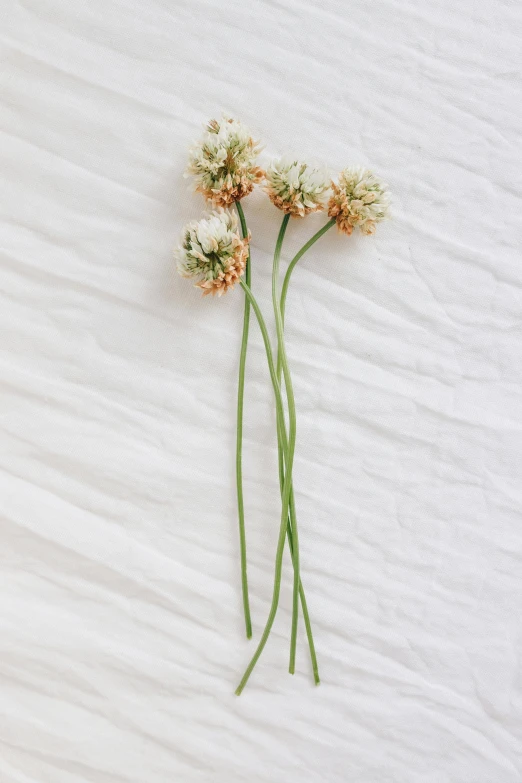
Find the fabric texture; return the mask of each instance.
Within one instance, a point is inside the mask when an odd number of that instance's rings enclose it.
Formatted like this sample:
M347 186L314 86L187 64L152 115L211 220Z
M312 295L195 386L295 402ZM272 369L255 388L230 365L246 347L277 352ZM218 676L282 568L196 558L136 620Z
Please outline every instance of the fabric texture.
M0 225L0 677L0 780L4 783L291 783L516 783L522 779L521 675L522 531L520 526L522 446L520 125L517 121L520 5L506 0L407 2L352 0L148 0L0 0ZM182 176L190 146L207 120L225 113L243 120L265 146L261 162L285 155L326 167L334 174L348 166L369 166L391 187L394 217L371 237L328 232L298 264L287 300L287 344L297 403L296 501L300 530L302 575L315 634L322 684L314 688L302 621L295 677L288 675L292 572L286 556L280 613L265 652L241 698L233 694L268 616L279 515L274 403L260 334L253 317L247 366L244 459L247 537L254 640L244 639L234 475L235 411L243 294L239 287L220 299L205 298L177 274L172 252L184 224L203 215L204 200ZM253 288L271 324L271 257L282 215L259 188L242 203L252 236ZM317 214L290 221L281 268L327 218Z

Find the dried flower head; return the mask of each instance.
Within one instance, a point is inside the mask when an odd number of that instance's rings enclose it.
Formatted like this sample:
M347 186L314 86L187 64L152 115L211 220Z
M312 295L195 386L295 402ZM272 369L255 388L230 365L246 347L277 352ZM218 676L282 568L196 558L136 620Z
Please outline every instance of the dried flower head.
M211 294L220 296L230 290L244 273L248 257L250 237L242 238L238 231L238 220L236 214L220 207L201 220L192 222L186 225L183 231L182 243L176 252L178 260L177 270L183 277L197 279L196 286L203 290L203 295Z
M275 206L282 210L283 212L302 217L310 213L324 209L327 192L330 188L329 176L324 169L288 158L284 158L280 160L272 162L266 173L267 185L264 189Z
M354 227L358 226L363 234L369 235L375 233L377 223L389 217L389 199L388 186L380 181L370 170L360 167L348 167L341 172L338 183L332 183L333 194L328 203L328 216L335 218L339 229L348 235L352 233Z
M249 130L239 121L223 116L222 121L212 120L207 124L206 131L200 143L192 148L189 155L189 163L186 174L195 176L197 185L195 189L216 205L225 207L244 198L263 177L263 172L255 163L261 147L253 139Z

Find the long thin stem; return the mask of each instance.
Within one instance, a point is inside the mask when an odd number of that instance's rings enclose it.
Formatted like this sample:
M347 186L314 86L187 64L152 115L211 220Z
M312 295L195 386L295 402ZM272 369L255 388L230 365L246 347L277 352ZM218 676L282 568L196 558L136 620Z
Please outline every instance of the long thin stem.
M299 579L299 592L306 632L308 640L314 679L316 685L320 684L320 679L317 659L310 620L304 588L301 579ZM283 491L284 481L284 455L287 449L287 439L285 423L278 420L278 443L279 465L279 476L281 495ZM294 554L294 550L292 538L292 525L295 524L296 516L294 493L292 487L290 497L290 510L287 528L287 534L290 553L294 567L295 569Z
M292 477L293 457L295 445L295 427L291 428L286 455L286 467L282 498L281 521L276 554L274 584L272 602L268 618L258 646L236 690L237 695L241 694L263 650L273 625L279 603L284 545L287 528ZM268 332L260 309L247 283L242 279L240 283L253 308L259 323L266 351L270 374L275 394L277 415L282 421L284 416L282 398L279 384L277 378ZM280 243L278 238L279 248L280 253Z
M310 651L315 682L319 683L319 677L316 654L306 600L299 573L299 558L296 515L294 495L292 486L290 498L290 519L287 527L292 528L292 538L289 531L289 546L294 566L294 583L291 644L289 669L292 674L295 670L295 660L297 621L297 589L299 590ZM283 366L284 353L281 349L281 342L284 346L282 335L287 292L292 272L299 260L312 245L335 224L336 220L332 219L315 234L298 252L289 265L284 280L278 304L281 321L281 330L278 334L277 375L278 383L281 384L281 373ZM286 450L286 437L285 424L284 419L278 422L278 455L280 484L282 489L284 481L284 454ZM277 281L278 271L274 266L272 283L273 291L273 298Z
M243 421L244 401L245 373L250 317L250 300L245 296L243 328L240 353L237 407L236 454L236 477L241 567L241 582L246 634L247 638L252 638L252 627L249 600L247 569L246 536L245 527L242 467ZM243 237L249 235L244 214L241 204L237 200L236 205L241 225ZM247 285L251 285L251 261L249 252L245 273L245 278Z
M282 244L290 216L286 214L283 219L274 256L272 279L272 296L278 344L278 360L281 364L283 372L288 406L289 426L289 444L292 437L295 444L296 418L294 397L292 383L286 356L279 296L279 264ZM293 674L295 670L295 663L298 617L300 573L300 563L297 519L292 519L292 540L294 576L290 655L289 671ZM280 423L280 427L284 426L284 418Z

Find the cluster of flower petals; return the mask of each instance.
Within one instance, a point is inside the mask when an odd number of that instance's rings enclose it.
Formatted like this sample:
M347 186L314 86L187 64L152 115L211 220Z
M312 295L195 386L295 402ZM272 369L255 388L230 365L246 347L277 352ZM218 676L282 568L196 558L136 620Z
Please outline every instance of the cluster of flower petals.
M248 195L257 183L261 181L264 173L255 163L261 148L244 124L237 120L225 116L220 120L210 120L202 139L190 150L187 174L195 177L197 191L201 193L216 206L228 206Z
M377 223L389 217L390 204L389 193L387 185L379 180L370 170L362 167L348 167L341 172L338 183L332 183L333 192L328 205L328 213L330 217L335 218L339 229L348 235L352 233L354 228L358 227L363 234L370 235L375 233Z
M238 220L235 213L219 207L201 220L189 223L184 229L181 246L177 249L178 271L183 277L195 279L195 286L201 288L204 295L216 295L220 296L233 288L245 271L249 250L250 237L242 238L239 233Z
M296 216L302 217L310 213L324 209L328 192L330 188L330 177L325 169L290 158L283 158L277 161L273 161L266 171L266 187L264 188L274 205L286 213Z

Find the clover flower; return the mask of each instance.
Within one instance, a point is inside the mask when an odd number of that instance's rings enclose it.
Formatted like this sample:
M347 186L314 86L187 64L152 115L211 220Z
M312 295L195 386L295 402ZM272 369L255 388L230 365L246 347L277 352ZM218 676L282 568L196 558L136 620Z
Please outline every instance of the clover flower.
M197 185L196 189L217 206L225 207L247 196L263 176L263 172L255 163L261 147L253 139L249 130L239 121L223 116L222 121L211 120L201 141L191 149L186 175L195 175Z
M341 172L338 183L332 183L333 194L328 203L328 213L330 217L335 218L339 229L348 235L352 233L354 227L358 226L363 234L369 235L375 233L377 223L389 217L389 209L390 205L387 185L381 182L370 170L360 167L348 167Z
M178 260L177 269L181 276L198 280L195 285L203 290L203 295L211 294L220 296L233 288L245 270L249 251L250 236L243 239L238 232L238 220L235 213L220 208L199 221L193 221L185 226L181 245L176 252Z
M324 209L326 197L326 193L330 187L329 177L325 170L290 158L285 158L272 162L265 175L267 184L264 189L274 205L285 213L302 217L310 213Z

